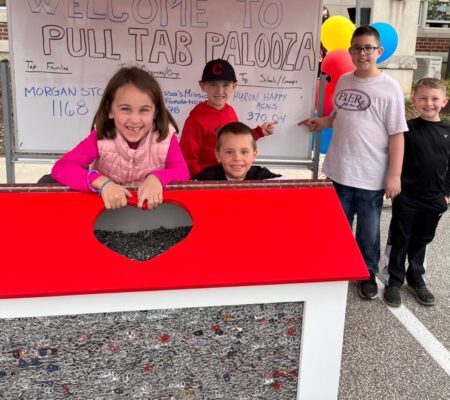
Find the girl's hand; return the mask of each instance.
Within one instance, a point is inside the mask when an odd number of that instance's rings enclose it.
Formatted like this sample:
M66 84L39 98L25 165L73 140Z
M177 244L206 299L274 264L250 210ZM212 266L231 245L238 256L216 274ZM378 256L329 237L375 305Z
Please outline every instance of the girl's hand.
M145 201L147 201L147 208L150 210L155 208L162 203L163 199L163 188L161 183L159 179L151 174L139 185L137 194L138 196L138 200L137 207L143 208Z
M273 134L275 129L275 125L278 123L274 121L269 121L271 122L266 122L263 124L262 124L261 128L265 137L266 136Z
M133 196L127 189L120 185L110 181L104 185L102 189L100 194L103 200L106 209L110 210L119 209L127 205L127 199Z

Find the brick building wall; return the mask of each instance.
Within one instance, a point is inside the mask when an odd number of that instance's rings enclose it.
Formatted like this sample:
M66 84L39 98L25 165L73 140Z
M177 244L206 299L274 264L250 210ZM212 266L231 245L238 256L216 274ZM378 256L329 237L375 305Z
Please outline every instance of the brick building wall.
M447 52L450 47L450 38L422 38L418 37L416 44L416 52L437 52L435 53Z
M8 40L8 27L6 22L0 22L0 40Z
M426 28L418 28L416 44L416 54L420 56L434 56L442 58L441 76L442 78L449 77L450 71L448 71L447 62L450 45L450 28L424 27Z

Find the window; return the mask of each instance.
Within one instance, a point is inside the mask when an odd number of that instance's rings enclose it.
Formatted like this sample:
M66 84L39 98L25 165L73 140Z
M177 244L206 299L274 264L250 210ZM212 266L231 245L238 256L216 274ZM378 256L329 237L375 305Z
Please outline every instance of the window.
M429 1L428 3L427 18L427 22L431 23L435 22L440 23L438 22L450 21L450 2L434 1Z
M420 20L419 25L422 27L450 27L450 4L449 0L430 0L428 1L421 1L420 14Z
M7 22L6 5L6 0L0 0L0 21L1 23L5 23Z

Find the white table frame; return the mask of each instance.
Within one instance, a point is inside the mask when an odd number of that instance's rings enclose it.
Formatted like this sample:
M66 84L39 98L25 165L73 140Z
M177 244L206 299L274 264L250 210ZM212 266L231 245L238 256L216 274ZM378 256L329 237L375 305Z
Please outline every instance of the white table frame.
M250 286L218 288L175 290L68 296L10 299L0 299L0 318L6 319L10 318L67 315L180 308L287 302L304 302L299 374L299 387L296 400L337 399L338 394L348 282L339 282L307 283L276 285Z

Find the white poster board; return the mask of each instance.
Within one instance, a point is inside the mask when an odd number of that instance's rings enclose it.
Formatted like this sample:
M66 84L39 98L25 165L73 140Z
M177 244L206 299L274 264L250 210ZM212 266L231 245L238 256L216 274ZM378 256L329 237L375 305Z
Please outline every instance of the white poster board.
M310 157L311 138L305 127L297 127L297 122L312 113L318 58L321 2L301 0L15 0L8 3L14 99L15 137L15 151L26 153L64 153L88 135L95 112L106 84L114 72L122 65L140 65L153 73L162 87L167 105L181 128L191 109L205 98L198 85L204 65L209 59L226 58L235 68L239 84L230 103L235 109L240 120L253 128L267 121L278 121L275 135L259 140L259 159L304 160Z

